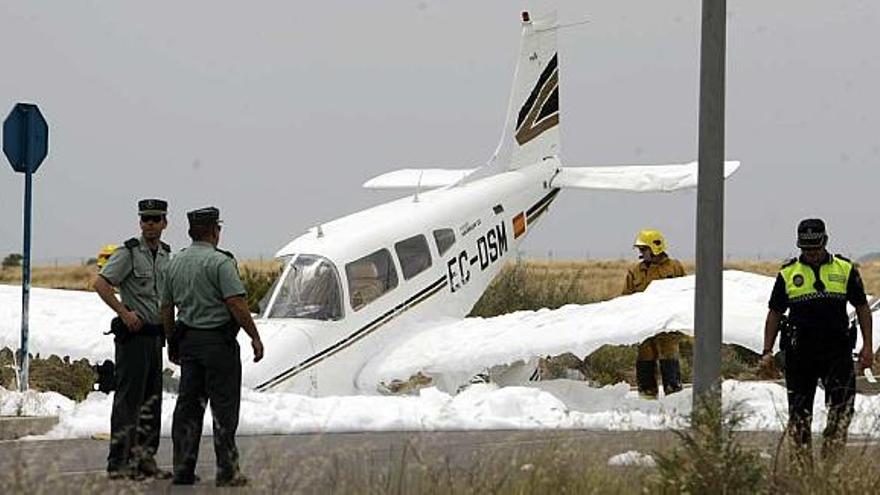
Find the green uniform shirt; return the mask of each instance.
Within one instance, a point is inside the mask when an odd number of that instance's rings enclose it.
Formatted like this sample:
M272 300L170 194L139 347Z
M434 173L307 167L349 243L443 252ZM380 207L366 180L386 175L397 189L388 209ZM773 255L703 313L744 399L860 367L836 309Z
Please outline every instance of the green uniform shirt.
M160 289L163 284L164 271L168 265L170 257L165 245L161 245L154 255L141 236L139 245L129 248L123 245L116 249L100 272L100 276L119 289L122 303L128 308L136 312L144 322L157 325L162 324L159 310L160 298Z
M235 260L230 254L218 250L209 243L196 241L174 256L165 273L165 282L162 293L162 306L176 306L178 310L178 320L189 327L204 329L217 328L229 322L232 317L224 302L229 297L246 295Z

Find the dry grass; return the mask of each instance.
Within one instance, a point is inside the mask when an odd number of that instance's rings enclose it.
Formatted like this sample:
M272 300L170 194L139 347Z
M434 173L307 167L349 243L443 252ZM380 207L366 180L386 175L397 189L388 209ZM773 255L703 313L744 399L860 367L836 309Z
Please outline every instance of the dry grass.
M82 265L74 265L70 266L36 266L31 269L31 285L35 287L80 290L93 290L93 283L98 269L93 265L88 266ZM7 267L0 269L0 284L21 284L21 268L13 268Z
M93 290L94 278L98 272L96 265L67 265L65 266L36 266L32 268L31 283L33 287L79 290ZM276 273L280 265L276 260L248 260L240 263L241 269L257 273ZM0 268L0 284L21 284L21 268L7 268Z
M272 274L276 273L281 269L282 265L279 261L270 259L271 260L244 260L239 262L239 266L241 270L246 270L257 273L268 274Z
M566 304L584 304L606 300L619 296L622 292L627 270L636 261L624 260L548 261L543 260L524 260L518 263L508 263L475 307L471 315L487 317L519 310L537 309L543 307L556 308ZM728 261L724 268L752 272L771 276L778 272L780 264L775 262L739 261ZM683 264L688 275L694 273L694 263L686 260ZM880 289L880 267L872 275Z
M567 288L567 294L574 299L562 303L584 303L610 299L620 294L627 269L634 261L626 260L550 261L535 259L522 261L526 283L536 287L550 285ZM32 269L32 286L39 287L84 290L91 290L94 277L97 272L96 266L37 266ZM740 270L772 276L779 270L779 262L739 260L725 262L725 268ZM239 263L242 271L272 277L281 267L276 260L246 260ZM880 294L880 260L859 266L868 292L874 294ZM0 272L0 284L20 284L21 268L2 268ZM684 266L687 273L694 273L694 263L686 260ZM514 264L510 263L505 269L509 271Z
M864 281L866 290L870 294L880 296L880 261L873 261L860 265L860 272Z

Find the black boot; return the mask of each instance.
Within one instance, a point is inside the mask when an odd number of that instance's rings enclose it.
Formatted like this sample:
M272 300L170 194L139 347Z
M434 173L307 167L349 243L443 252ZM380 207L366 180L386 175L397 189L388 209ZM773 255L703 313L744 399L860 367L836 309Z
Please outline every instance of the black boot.
M660 359L660 370L665 394L668 395L678 392L682 390L682 385L680 363L678 359Z
M656 398L658 394L658 386L656 378L656 372L657 370L656 361L640 361L642 360L636 362L636 375L638 390L641 397L648 398Z

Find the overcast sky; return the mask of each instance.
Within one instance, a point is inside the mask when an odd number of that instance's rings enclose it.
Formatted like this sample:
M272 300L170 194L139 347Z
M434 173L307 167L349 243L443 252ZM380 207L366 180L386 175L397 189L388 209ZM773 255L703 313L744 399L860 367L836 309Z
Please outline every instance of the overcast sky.
M268 256L308 227L399 196L359 188L369 178L399 167L472 167L484 163L494 149L503 121L519 44L519 12L526 2L503 0L435 1L423 0L215 2L65 2L0 0L0 112L4 117L17 101L37 102L50 123L51 150L34 180L34 255L36 262L69 261L93 256L102 244L119 242L137 233L136 200L155 195L172 203L167 240L177 248L187 245L185 210L212 204L219 207L226 222L222 244L240 257ZM727 157L743 161L741 171L726 183L726 256L777 259L794 252L794 230L799 218L816 215L827 220L833 251L857 255L878 249L879 216L873 212L880 180L880 56L880 1L728 0ZM589 19L589 24L559 32L562 157L566 165L681 162L696 158L700 1L579 1L531 2L533 13L555 7L563 24ZM524 247L531 256L633 257L630 245L639 228L659 228L667 235L673 256L694 257L696 192L642 195L565 190ZM23 176L0 166L0 254L21 251Z

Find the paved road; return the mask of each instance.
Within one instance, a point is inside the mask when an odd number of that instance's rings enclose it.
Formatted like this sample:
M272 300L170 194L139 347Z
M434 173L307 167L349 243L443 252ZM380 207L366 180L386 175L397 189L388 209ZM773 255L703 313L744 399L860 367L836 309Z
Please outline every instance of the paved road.
M581 431L479 431L475 432L411 433L391 432L239 437L243 471L258 481L257 486L265 491L276 492L297 489L309 492L345 492L345 486L380 486L400 478L399 472L423 469L453 471L463 476L503 466L519 468L533 461L536 456L575 454L589 463L604 466L611 456L630 450L651 452L674 444L674 435L668 432L640 432L618 433ZM50 491L112 491L125 488L136 491L163 492L170 490L168 483L159 481L133 484L109 483L104 476L107 442L94 440L62 440L31 442L0 442L0 480L9 493L18 490L32 492L35 486L47 486ZM213 487L214 467L212 438L203 439L197 471L203 479L196 491L204 491ZM160 464L171 469L170 439L163 438L158 458ZM776 435L755 435L750 440L771 447Z
M530 464L564 464L579 472L592 468L608 470L606 461L614 455L631 450L647 453L665 450L678 443L673 433L661 431L618 432L555 431L491 431L416 433L391 432L239 437L243 471L256 482L251 490L272 493L342 493L361 492L403 493L422 490L412 487L427 479L436 487L437 483L462 483L466 486L495 483L507 476L528 470ZM193 488L171 487L167 481L124 483L107 481L104 472L107 441L83 440L0 442L0 485L5 493L34 492L41 488L46 492L104 493L117 491L159 493L172 491L201 492L213 491L214 463L212 438L203 438L198 470L203 482ZM745 441L771 453L775 450L779 434L744 433ZM171 469L170 439L163 437L158 459L160 464ZM637 477L633 477L633 489L638 487ZM633 467L620 472L633 472ZM865 443L856 439L854 445Z

